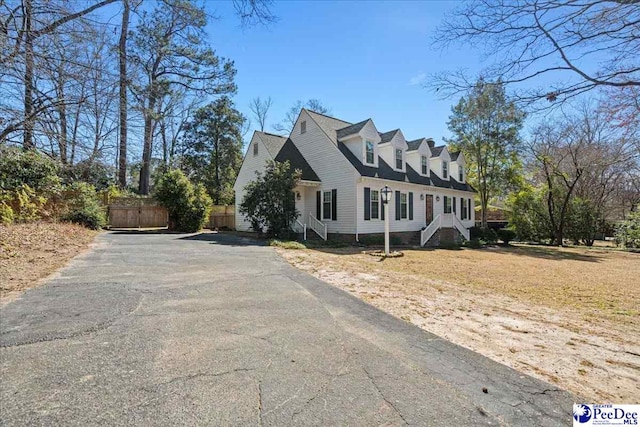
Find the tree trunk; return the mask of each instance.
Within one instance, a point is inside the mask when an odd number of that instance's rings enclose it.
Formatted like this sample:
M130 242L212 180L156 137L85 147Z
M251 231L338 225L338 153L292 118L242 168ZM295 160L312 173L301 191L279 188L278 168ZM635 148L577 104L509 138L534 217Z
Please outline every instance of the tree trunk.
M24 94L24 123L23 146L26 150L34 148L33 133L33 75L34 67L33 44L32 13L32 0L24 0L25 30L25 55Z
M127 161L127 56L126 47L130 8L129 0L123 0L124 11L123 9L121 30L118 49L119 51L119 112L120 138L118 158L118 183L120 188L125 188L127 183L126 181Z
M67 114L65 100L63 73L62 66L60 66L58 72L57 93L58 99L62 101L58 106L58 110L60 131L58 137L59 152L60 160L63 165L67 164L67 148L68 144L67 129Z
M139 193L143 195L149 195L150 179L150 164L152 151L153 129L153 115L155 111L156 100L154 95L150 95L149 103L144 119L144 135L142 163L140 174Z

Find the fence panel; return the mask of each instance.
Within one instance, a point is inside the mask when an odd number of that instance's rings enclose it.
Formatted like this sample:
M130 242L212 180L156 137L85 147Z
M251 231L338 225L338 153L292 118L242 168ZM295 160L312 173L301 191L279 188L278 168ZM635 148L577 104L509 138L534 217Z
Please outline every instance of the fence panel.
M235 229L235 205L213 205L211 211L209 221L209 227L213 229L228 229L232 230Z
M109 206L109 225L113 228L139 228L166 227L168 224L168 213L166 209L158 205L153 199L147 198L113 198Z

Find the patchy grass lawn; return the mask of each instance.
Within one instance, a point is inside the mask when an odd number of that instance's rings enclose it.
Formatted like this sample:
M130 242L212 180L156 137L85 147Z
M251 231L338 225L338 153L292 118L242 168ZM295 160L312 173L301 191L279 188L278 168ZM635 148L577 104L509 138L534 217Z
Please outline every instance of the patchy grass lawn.
M8 226L0 226L0 305L7 303L25 289L36 286L40 280L51 274L64 265L72 258L88 247L98 233L78 225L65 223L39 223L19 224Z
M303 250L277 249L292 264L346 290L380 308L420 327L517 369L561 386L593 402L627 403L635 401L640 393L640 263L640 254L597 248L560 248L522 245L510 247L494 247L478 250L463 249L457 250L436 249L406 250L404 257L380 260L354 248Z

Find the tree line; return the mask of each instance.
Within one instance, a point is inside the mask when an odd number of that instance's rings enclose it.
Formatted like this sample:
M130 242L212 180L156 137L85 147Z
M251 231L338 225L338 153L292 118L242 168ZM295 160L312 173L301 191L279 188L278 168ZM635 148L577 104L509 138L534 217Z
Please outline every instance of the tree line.
M545 0L476 0L463 3L448 15L435 33L434 44L444 49L457 44L483 48L490 64L475 77L464 70L440 72L432 75L426 86L444 98L462 94L462 98L453 108L448 124L453 136L449 142L463 151L470 164L469 178L477 190L482 214L481 226L487 228L487 211L492 203L505 202L511 225L522 240L547 241L561 246L565 239L592 245L596 234L610 233L612 222L623 219L640 207L640 61L635 53L640 43L640 7L634 2L602 2L595 0L580 2Z
M221 182L226 168L238 168L246 118L236 110L231 98L236 91L234 80L236 71L232 60L220 57L207 42L205 28L210 18L203 5L191 0L106 0L95 2L69 2L62 0L9 0L0 4L0 38L2 42L0 77L0 145L15 145L45 153L76 174L88 176L100 171L104 175L116 176L120 188L134 188L141 194L149 194L152 168L183 167L189 175L207 180L214 200L228 200L229 182ZM270 12L270 0L233 0L236 16L244 26L272 22L277 18ZM217 119L215 129L203 121L207 113L213 113ZM214 171L212 176L203 177L205 164ZM202 130L208 127L212 134L206 134L206 141ZM131 164L130 159L139 156L142 160Z

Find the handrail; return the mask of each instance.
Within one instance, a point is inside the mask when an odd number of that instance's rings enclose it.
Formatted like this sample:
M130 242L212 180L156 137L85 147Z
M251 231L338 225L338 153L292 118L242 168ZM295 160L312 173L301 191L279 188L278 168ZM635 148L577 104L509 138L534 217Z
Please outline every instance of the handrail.
M316 233L324 240L326 241L327 239L327 225L316 218L310 213L309 216L309 227Z
M470 235L469 228L468 230L457 216L453 215L453 222L455 226L467 241L470 240Z
M296 218L295 223L298 226L296 232L300 232L303 233L303 240L306 241L307 239L307 225L302 223L299 219Z
M421 232L421 246L424 246L428 241L435 233L439 229L441 228L442 217L439 213L434 220L423 230Z

